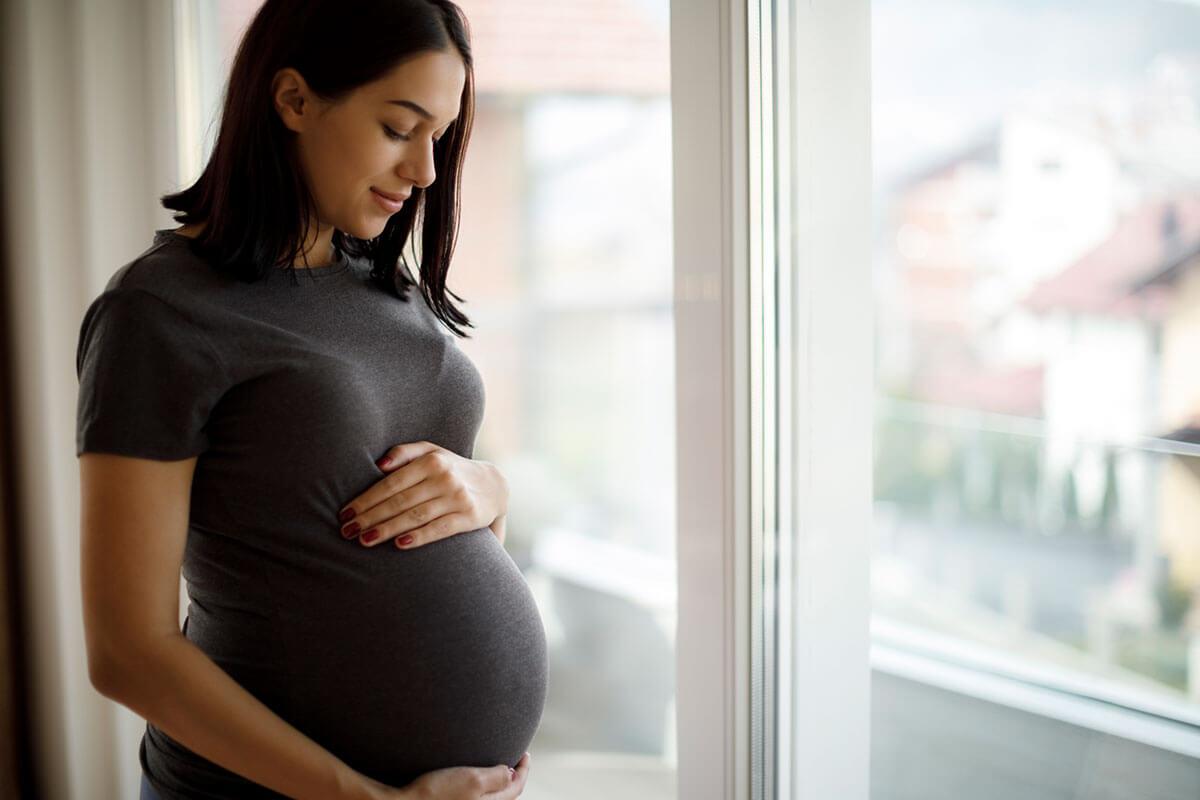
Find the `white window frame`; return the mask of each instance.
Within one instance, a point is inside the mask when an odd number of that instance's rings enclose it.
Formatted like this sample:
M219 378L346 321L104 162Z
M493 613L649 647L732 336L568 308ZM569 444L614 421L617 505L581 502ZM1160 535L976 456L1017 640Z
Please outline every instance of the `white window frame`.
M678 616L676 642L676 698L679 798L749 800L749 701L748 466L747 398L736 388L748 385L746 276L748 227L745 10L728 0L672 0L670 8L676 361Z
M867 800L869 789L869 557L872 402L870 219L870 0L814 0L802 8L756 0L675 0L671 7L678 487L678 565L677 704L679 797L745 800L771 798ZM766 342L777 312L780 337L773 349Z
M871 409L874 393L871 334L870 1L675 0L672 5L678 470L679 488L677 686L679 797L735 800L844 798L866 800L869 793L871 669L1191 757L1200 753L1200 736L1190 713L1154 714L1143 699L1119 709L1097 691L1087 698L1009 669L1003 676L894 643L870 645ZM779 330L775 361L762 342L774 324Z

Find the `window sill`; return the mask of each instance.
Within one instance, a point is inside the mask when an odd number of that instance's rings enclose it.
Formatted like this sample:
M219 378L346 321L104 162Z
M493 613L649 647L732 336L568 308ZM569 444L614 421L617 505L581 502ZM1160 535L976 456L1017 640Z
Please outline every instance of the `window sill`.
M1094 679L1076 677L1046 665L1022 665L1013 657L988 653L986 648L959 641L942 641L936 635L910 630L893 623L877 621L873 624L870 664L875 671L1121 738L1200 760L1200 712L1179 704L1173 704L1148 694Z

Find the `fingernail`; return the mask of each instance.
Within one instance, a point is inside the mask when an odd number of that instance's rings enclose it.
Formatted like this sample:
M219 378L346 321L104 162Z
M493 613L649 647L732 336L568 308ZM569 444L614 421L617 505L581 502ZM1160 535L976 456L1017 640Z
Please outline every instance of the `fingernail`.
M516 772L514 768L510 767L509 768L510 776L510 780L515 780L516 776Z
M340 522L346 522L353 518L357 512L352 508L348 507L340 512L338 517Z
M361 542L370 543L378 539L379 533L377 529L371 529L359 537Z
M357 522L353 522L343 528L342 535L346 538L351 538L360 530L360 524Z
M405 535L398 540L398 545L403 546L411 544L413 541L413 535Z
M378 467L382 469L385 468L391 464L391 460L389 456L384 456L375 462Z

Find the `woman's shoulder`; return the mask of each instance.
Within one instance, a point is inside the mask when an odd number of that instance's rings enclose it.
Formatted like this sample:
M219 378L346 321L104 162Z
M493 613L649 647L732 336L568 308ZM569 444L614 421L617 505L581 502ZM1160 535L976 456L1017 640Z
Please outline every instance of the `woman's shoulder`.
M228 327L227 303L222 294L232 280L220 275L208 262L191 251L188 239L168 231L158 231L151 246L115 271L103 289L89 304L81 321L76 357L78 369L82 375L86 355L95 350L103 360L114 360L113 349L141 358L147 365L156 359L183 358L186 351L210 355L220 352L220 332ZM221 357L213 355L212 363L221 363Z
M182 309L204 303L205 299L227 288L232 279L222 275L207 261L192 251L190 238L170 230L165 229L156 231L151 245L139 255L116 270L105 286L102 294L148 294L171 306Z

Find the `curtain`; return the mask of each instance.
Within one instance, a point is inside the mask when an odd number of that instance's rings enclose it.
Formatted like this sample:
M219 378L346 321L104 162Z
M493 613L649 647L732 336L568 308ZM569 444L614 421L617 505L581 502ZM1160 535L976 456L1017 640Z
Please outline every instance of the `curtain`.
M137 745L143 722L96 692L88 680L79 587L79 485L74 446L75 346L83 311L114 271L146 247L155 228L169 225L169 216L155 208L157 195L170 186L173 172L172 4L154 0L11 0L1 7L0 41L3 81L3 120L5 287L9 301L4 320L11 343L12 419L15 482L12 494L16 563L21 579L24 641L17 643L28 676L29 764L34 797L70 799L136 797L138 774Z

